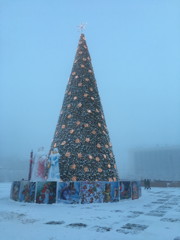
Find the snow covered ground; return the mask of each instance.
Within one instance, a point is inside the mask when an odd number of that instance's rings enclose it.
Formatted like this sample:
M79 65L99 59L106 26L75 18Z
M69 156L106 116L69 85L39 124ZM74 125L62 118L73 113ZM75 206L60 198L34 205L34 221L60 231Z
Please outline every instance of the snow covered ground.
M180 188L154 188L151 190L143 190L141 199L136 200L122 200L117 203L112 203L77 205L62 204L42 205L36 204L15 202L9 198L11 183L0 183L0 240L7 240L80 240L126 240L180 240Z

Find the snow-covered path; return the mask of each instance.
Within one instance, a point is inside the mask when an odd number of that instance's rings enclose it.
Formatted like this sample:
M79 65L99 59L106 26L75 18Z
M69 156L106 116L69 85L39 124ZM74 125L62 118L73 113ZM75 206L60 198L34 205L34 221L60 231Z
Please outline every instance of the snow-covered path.
M0 183L0 240L7 240L80 240L126 240L180 240L180 188L154 188L148 191L143 190L141 199L136 200L122 200L117 203L112 203L77 205L61 204L43 205L28 203L16 202L9 199L10 189L11 183Z

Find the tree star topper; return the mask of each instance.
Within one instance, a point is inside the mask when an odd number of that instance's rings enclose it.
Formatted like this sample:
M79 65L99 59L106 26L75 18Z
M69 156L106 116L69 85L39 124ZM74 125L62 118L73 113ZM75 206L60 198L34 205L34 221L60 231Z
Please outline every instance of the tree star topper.
M79 31L83 32L86 28L87 24L88 23L81 23L78 27Z

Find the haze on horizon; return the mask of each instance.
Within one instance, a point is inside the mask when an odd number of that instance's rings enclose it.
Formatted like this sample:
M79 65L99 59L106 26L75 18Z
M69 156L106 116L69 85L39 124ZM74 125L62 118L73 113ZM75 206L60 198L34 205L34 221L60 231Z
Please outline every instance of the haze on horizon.
M180 70L179 66L180 58L180 4L179 0L167 1L146 1L140 0L128 1L84 1L80 0L74 1L41 1L0 0L1 12L0 19L1 23L0 92L0 106L1 110L0 119L0 167L3 162L8 162L9 166L14 162L28 161L30 152L33 148L34 152L43 145L48 153L64 97L65 90L71 70L80 34L77 30L77 25L84 21L88 23L85 34L91 57L106 120L118 166L128 169L128 153L130 149L137 148L180 146Z

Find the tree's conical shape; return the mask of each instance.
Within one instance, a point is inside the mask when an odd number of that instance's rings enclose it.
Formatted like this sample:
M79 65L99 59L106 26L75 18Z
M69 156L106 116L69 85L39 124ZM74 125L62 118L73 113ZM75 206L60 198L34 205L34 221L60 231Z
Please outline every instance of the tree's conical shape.
M60 177L62 181L118 181L118 176L115 161L105 120L96 82L87 45L84 34L81 34L72 70L67 87L60 116L56 128L54 137L52 143L51 150L57 147L61 157L59 161Z

